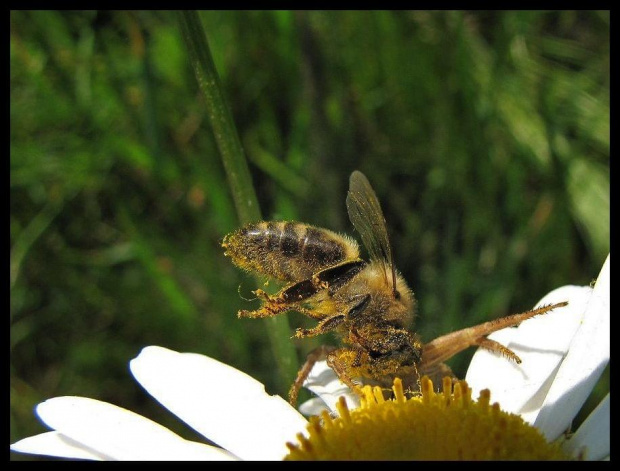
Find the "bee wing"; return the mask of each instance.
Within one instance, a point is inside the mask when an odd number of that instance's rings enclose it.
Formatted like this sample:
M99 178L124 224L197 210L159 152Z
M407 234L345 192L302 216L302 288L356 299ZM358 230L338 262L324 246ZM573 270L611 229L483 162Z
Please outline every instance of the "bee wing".
M348 194L346 200L347 208L350 220L359 234L369 254L371 260L381 261L384 268L384 274L387 283L392 283L393 291L396 292L396 274L393 262L391 246L389 241L385 219L378 199L366 176L357 170L351 174ZM387 271L391 271L391 276Z

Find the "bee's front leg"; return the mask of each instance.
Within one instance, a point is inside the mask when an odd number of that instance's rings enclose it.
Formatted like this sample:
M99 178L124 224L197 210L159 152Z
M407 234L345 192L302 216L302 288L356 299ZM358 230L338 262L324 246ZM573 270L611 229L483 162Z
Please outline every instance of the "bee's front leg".
M325 359L328 354L335 349L335 347L325 346L321 346L309 353L306 360L306 361L299 371L296 379L289 391L289 403L294 406L296 405L299 392L315 364L319 361Z
M327 364L336 374L341 382L348 386L354 393L363 398L362 387L353 380L353 371L355 371L351 360L358 361L358 351L354 349L343 347L330 352L327 356Z
M295 337L299 338L316 336L333 330L340 326L345 322L346 318L344 315L334 315L336 316L329 317L323 320L315 327L310 329L306 329L300 328L296 330Z

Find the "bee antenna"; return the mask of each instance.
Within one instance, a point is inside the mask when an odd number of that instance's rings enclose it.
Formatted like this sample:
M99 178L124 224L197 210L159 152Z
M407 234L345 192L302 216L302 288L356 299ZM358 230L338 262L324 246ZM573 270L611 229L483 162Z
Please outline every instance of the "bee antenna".
M238 287L238 293L242 300L243 299L245 301L253 301L259 298L256 297L258 296L254 296L253 298L248 298L244 297L241 293L241 283Z

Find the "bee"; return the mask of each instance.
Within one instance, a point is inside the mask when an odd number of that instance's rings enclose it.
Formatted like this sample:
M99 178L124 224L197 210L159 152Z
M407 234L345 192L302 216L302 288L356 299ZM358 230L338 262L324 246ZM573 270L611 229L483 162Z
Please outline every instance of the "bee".
M256 272L287 284L273 296L260 289L252 291L261 301L260 309L238 311L239 318L262 318L275 316L288 311L296 311L318 321L313 328L297 328L294 336L298 338L312 337L335 331L342 339L342 347L323 346L309 354L289 392L289 402L295 406L299 391L315 363L324 358L342 382L360 395L362 382L390 387L395 377L400 377L410 392L419 391L419 378L424 374L434 377L453 374L443 362L469 346L478 346L501 354L520 364L518 356L508 348L486 337L490 333L567 304L561 303L506 317L454 332L424 344L412 330L416 305L414 294L395 267L385 219L378 199L367 178L357 170L351 174L346 204L349 217L368 253L368 260L361 259L358 243L350 237L304 223L263 221L250 224L224 237L222 247L235 265L247 271Z

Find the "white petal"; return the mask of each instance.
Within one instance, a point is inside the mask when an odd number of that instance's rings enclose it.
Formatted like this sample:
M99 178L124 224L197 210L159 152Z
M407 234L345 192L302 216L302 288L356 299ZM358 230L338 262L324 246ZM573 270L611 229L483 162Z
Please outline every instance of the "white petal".
M314 397L299 405L298 409L303 415L307 416L320 415L324 410L331 413L331 410L320 397Z
M570 454L577 457L583 451L585 451L585 458L589 460L602 460L610 455L610 394L609 393L583 423L576 432L563 446L564 450Z
M12 445L10 449L15 452L30 454L50 456L73 459L96 460L109 460L112 458L96 452L73 440L57 432L53 431L29 437L21 440Z
M571 422L583 405L603 371L609 361L610 351L610 260L608 255L598 278L588 304L582 325L576 334L571 344L569 351L560 368L555 378L539 414L534 423L548 439L555 439L570 426Z
M490 335L489 338L498 341L516 353L523 360L520 365L483 349L478 349L471 361L466 377L467 382L473 390L473 396L477 397L480 390L488 388L491 392L491 400L499 403L503 410L521 415L527 421L531 423L537 415L560 364L566 353L576 332L580 326L592 290L588 287L567 286L551 291L536 306L568 301L569 305L525 321L515 328L507 328Z
M280 397L267 395L263 385L249 376L232 367L202 355L189 353L180 353L160 347L146 347L130 364L131 371L143 387L164 406L197 431L240 458L248 460L271 460L280 459L288 453L286 442L295 440L296 434L304 431L307 424L306 419Z
M340 396L344 396L349 409L357 408L360 404L359 397L350 390L350 388L340 381L334 371L328 366L326 360L316 362L304 384L306 388L317 394L332 412L337 412L336 405Z
M224 451L208 445L185 440L166 428L150 420L132 412L110 404L92 399L79 397L61 397L48 400L38 405L36 411L42 421L56 431L89 449L110 459L119 460L182 460L229 459L232 457Z

